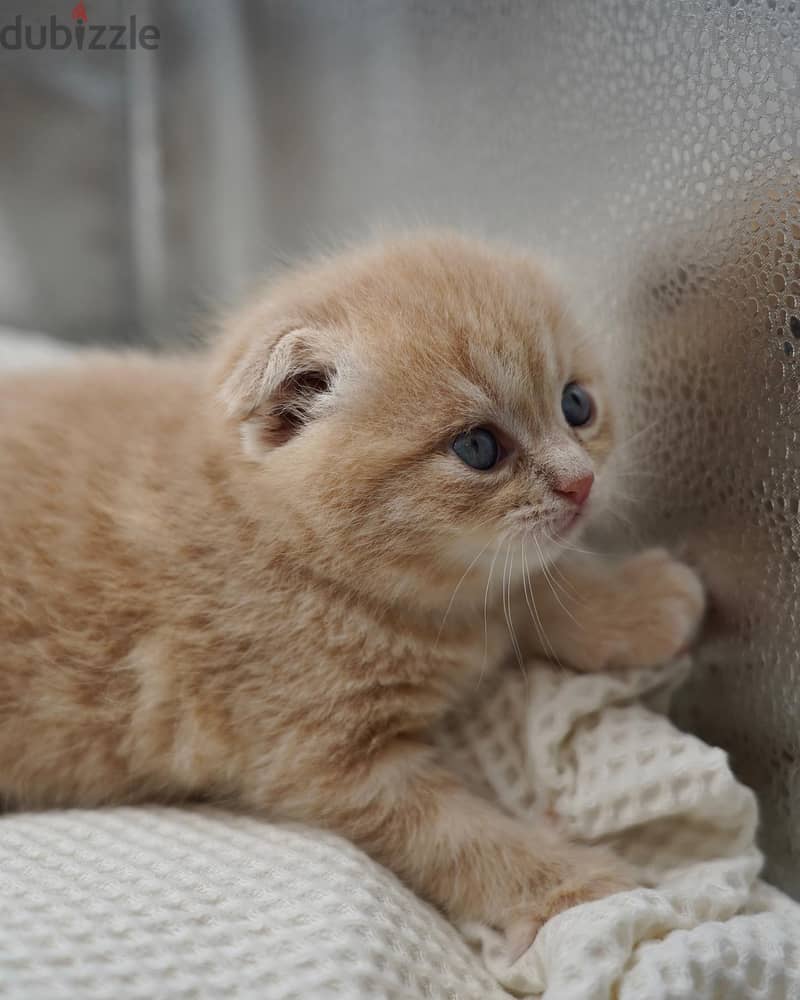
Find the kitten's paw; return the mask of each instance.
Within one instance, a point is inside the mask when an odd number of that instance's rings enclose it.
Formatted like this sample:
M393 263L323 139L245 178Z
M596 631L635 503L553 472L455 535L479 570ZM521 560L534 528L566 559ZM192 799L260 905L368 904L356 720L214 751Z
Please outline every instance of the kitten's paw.
M621 862L618 866L610 866L608 870L601 870L593 874L576 872L574 876L558 885L535 904L522 916L511 922L506 929L510 962L514 962L524 954L533 943L541 927L554 916L578 905L637 888L637 883Z
M628 560L620 569L620 582L622 597L618 644L609 657L609 666L632 667L647 667L666 662L686 650L697 632L704 614L706 601L704 588L696 573L686 565L676 560L665 549L655 548L646 551Z

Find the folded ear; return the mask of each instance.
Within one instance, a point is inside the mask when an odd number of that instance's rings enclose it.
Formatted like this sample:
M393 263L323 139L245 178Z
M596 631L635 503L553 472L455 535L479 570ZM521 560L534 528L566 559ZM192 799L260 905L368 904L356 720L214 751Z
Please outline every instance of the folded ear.
M248 348L223 380L220 393L230 415L241 422L243 443L247 452L254 457L290 441L309 423L325 411L337 372L329 343L323 332L312 328L299 328L280 333Z

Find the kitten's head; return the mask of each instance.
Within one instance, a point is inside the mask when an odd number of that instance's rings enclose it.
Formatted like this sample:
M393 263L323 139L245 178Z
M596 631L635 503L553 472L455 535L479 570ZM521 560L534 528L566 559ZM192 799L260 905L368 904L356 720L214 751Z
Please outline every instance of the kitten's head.
M221 346L221 395L240 434L256 486L279 493L281 504L320 560L391 568L422 564L441 575L445 586L475 559L492 557L505 540L525 543L533 563L554 556L558 543L575 532L596 500L612 438L611 413L602 375L586 343L538 266L528 258L449 234L423 233L336 258L290 276L235 320Z

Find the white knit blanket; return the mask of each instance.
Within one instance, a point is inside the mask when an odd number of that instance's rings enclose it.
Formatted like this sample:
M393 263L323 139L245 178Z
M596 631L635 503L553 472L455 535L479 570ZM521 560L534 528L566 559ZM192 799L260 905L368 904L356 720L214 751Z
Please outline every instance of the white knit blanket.
M733 778L724 753L678 731L659 711L688 666L683 662L652 671L609 675L573 675L542 663L483 682L472 700L444 725L438 738L444 755L474 788L525 819L556 815L575 839L609 841L636 867L649 887L574 908L546 923L530 950L510 967L498 936L479 925L456 929L360 851L334 836L209 809L134 808L8 815L0 819L0 998L12 1000L295 1000L500 1000L512 995L541 995L551 1000L797 1000L800 996L800 906L757 879L762 860L754 844L757 814L754 796Z

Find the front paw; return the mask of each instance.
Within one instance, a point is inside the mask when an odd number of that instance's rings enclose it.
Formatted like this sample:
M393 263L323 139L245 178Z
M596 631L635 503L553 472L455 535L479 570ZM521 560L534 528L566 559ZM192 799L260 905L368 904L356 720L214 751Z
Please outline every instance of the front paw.
M686 565L676 560L665 549L653 548L629 559L620 567L618 634L609 655L609 666L628 667L649 667L663 663L686 651L697 632L705 610L705 590L696 573Z
M553 917L580 904L600 899L637 888L637 883L621 863L604 870L600 870L592 874L577 872L556 886L506 927L506 933L511 964L525 953L532 944L542 926Z

